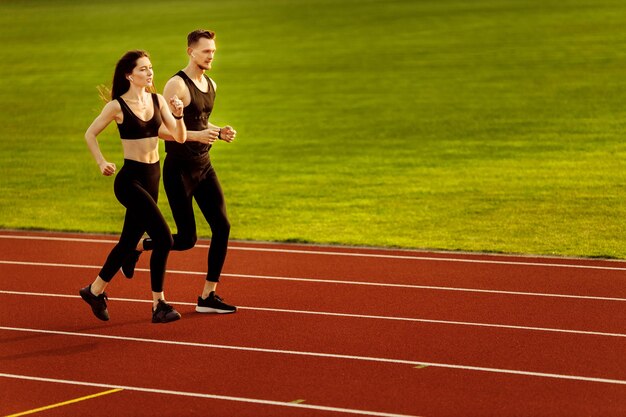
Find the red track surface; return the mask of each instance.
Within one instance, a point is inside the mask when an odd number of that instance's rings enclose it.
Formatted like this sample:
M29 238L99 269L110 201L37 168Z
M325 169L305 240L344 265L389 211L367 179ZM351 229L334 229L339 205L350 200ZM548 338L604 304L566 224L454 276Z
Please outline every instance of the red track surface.
M164 325L150 324L148 257L143 254L133 281L118 275L108 287L110 322L98 322L76 291L93 280L116 238L109 236L0 231L0 415L19 413L119 388L123 389L39 412L47 416L333 416L356 415L469 416L626 416L626 262L499 256L232 242L219 293L241 309L233 315L202 315L194 312L195 300L203 284L207 241L186 252L172 252L169 259L165 296L184 315L181 321Z

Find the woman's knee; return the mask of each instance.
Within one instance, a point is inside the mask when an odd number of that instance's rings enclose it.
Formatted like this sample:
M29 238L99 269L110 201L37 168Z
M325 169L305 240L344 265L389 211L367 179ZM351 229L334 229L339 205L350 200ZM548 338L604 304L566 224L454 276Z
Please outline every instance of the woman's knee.
M169 251L173 248L174 244L174 240L171 234L167 233L157 237L152 237L152 245L154 250Z
M220 228L223 234L224 234L227 236L229 235L231 227L231 225L228 219L225 216L221 223Z
M180 233L174 236L174 242L173 249L175 250L182 251L190 249L194 247L197 241L197 234L182 234Z
M213 238L217 238L228 239L229 237L231 226L229 220L225 217L224 217L212 225L211 226Z

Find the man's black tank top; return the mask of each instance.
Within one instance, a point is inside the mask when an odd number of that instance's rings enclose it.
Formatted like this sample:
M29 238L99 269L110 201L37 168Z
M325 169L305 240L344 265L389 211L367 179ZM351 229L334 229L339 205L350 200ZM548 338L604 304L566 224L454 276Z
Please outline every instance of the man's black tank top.
M184 109L184 120L187 130L194 131L200 131L208 128L208 120L213 108L215 93L214 87L212 82L206 74L203 74L208 83L208 90L206 93L199 90L193 81L181 70L174 76L180 76L184 81L189 91L191 100L189 104ZM195 159L199 157L206 156L211 146L203 143L188 141L184 143L180 143L173 141L165 141L165 151L171 156L180 159Z
M159 128L162 122L159 103L157 94L152 93L151 96L152 96L154 112L153 116L149 121L144 121L135 115L125 101L121 97L117 98L118 102L120 103L123 115L123 121L121 124L117 124L121 139L139 139L157 137Z

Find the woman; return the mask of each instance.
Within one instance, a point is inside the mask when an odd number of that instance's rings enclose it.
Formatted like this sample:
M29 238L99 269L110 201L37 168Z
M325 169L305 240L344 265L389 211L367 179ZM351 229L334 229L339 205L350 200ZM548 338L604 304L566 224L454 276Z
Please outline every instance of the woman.
M85 133L86 142L103 175L110 176L116 173L116 164L107 161L102 154L98 145L97 137L114 119L117 123L124 151L124 165L114 180L114 191L117 198L127 209L123 228L118 244L113 248L99 274L92 284L78 291L82 298L90 305L95 316L104 321L109 320L105 288L120 268L127 257L133 253L145 231L152 238L154 246L150 261L150 269L153 306L152 323L164 323L180 319L180 314L164 300L163 285L167 258L173 244L172 235L157 205L160 171L158 147L158 131L162 122L172 133L177 142L184 143L186 139L186 130L183 120L183 103L175 96L170 100L171 112L165 100L161 95L153 93L153 71L148 54L144 51L128 51L116 64L111 93L112 100L105 105L102 111Z

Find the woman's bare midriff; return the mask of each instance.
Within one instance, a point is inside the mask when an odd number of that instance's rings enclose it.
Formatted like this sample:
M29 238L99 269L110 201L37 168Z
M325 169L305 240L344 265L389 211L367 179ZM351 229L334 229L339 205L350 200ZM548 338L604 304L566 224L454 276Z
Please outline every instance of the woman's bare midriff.
M121 139L124 151L124 158L144 163L153 163L159 161L158 143L159 141L158 137L150 137L152 138L134 139Z

